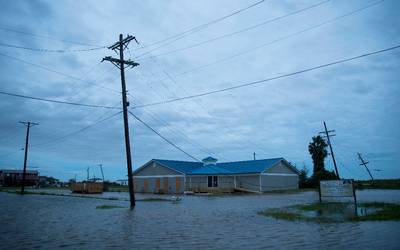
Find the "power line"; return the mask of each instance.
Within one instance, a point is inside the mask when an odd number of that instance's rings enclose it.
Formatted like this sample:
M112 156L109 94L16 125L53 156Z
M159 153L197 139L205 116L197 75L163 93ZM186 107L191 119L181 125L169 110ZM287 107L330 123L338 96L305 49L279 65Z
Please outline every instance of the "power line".
M247 54L251 52L273 44L277 43L296 36L318 28L331 23L335 22L339 20L353 15L372 7L382 3L385 0L380 0L382 1L375 2L371 4L355 10L347 13L328 20L318 24L287 35L257 46L240 52L214 61L206 64L201 65L185 71L178 73L174 75L175 77L185 75L189 73L195 72L204 68L228 61L234 58Z
M182 131L178 130L174 130L170 128L170 125L166 121L159 117L157 118L149 112L145 110L143 111L154 120L158 122L160 122L166 127L172 132L172 133L183 136L181 138L193 146L194 146L204 153L208 154L209 155L216 155L212 150L192 140L189 136L185 135ZM161 82L164 88L175 98L177 97L174 92L170 90L164 82L162 79ZM163 99L165 99L161 95L159 91L154 90L152 86L146 81L145 80L146 83L150 88L153 92ZM153 60L160 68L161 66L154 58ZM151 75L154 76L156 75L151 71L150 70ZM168 75L168 73L164 70L163 69L164 74ZM134 96L128 93L133 99L135 97ZM194 113L198 113L194 110L193 111ZM223 159L225 159L222 157L217 157ZM178 84L175 81L174 84ZM173 81L172 77L170 80Z
M209 155L216 155L212 150L194 141L180 130L176 130L172 129L170 125L166 121L159 117L156 117L153 115L148 111L144 110L145 113L155 121L160 123L165 127L172 133L179 136L180 135L182 139L198 149L204 153L208 154ZM159 92L159 91L154 90L152 86L146 81L145 80L146 83L150 88L153 92L163 99L164 99ZM172 96L176 98L177 96L168 88L166 84L164 84L163 80L161 80L162 84L167 91L172 94ZM128 95L135 99L136 98L132 95L128 93ZM151 70L150 73L154 76L155 76ZM137 103L136 104L140 101L136 99ZM168 75L165 71L164 69L164 73ZM225 159L222 157L217 157L223 159ZM197 113L194 109L193 112ZM155 60L154 58L154 62L158 62ZM161 66L157 63L160 68ZM176 84L176 82L173 83ZM132 104L135 105L135 103Z
M83 121L87 120L90 121L90 124L95 123L102 120L102 119L107 117L111 112L115 111L115 109L109 109L105 112L101 114L100 114L97 112L102 110L98 109L95 111L91 110L88 114L85 114L81 116L79 120L83 122ZM56 134L52 133L52 136L49 131L48 133L49 137L55 137L55 138L51 140L54 141L59 140L56 138L62 137L66 134L76 133L75 132L76 130L72 131L67 131L64 133L64 131L61 132ZM114 107L116 107L120 105L120 101L113 106ZM96 119L92 119L93 116L99 117ZM60 136L60 134L65 134L63 135L63 136ZM81 130L83 128L81 128L77 130ZM47 143L48 142L44 143L47 144ZM49 149L49 147L46 148ZM84 126L85 127L88 125Z
M147 45L140 48L141 49L154 46L155 45L162 43L164 43L140 55L141 56L148 54L153 51L170 44L187 36L196 32L197 32L214 24L222 21L228 18L245 11L260 4L264 2L266 0L263 0L256 2L246 7L233 12L227 15L221 17L200 25L191 28L183 32L170 36L166 38L153 43ZM168 41L171 40L173 41Z
M182 130L178 130L172 129L170 124L164 120L159 117L158 118L150 113L149 111L145 110L143 111L150 117L157 122L161 123L161 125L168 129L170 132L176 135L181 136L181 138L190 144L196 147L199 147L199 150L207 154L214 154L215 156L215 153L211 151L211 150L196 142L191 139L188 135L184 134Z
M87 81L78 77L72 76L68 74L58 71L52 69L42 65L37 64L12 56L5 54L0 52L0 55L5 57L10 58L14 60L22 62L31 66L33 66L62 76L69 78L73 80L82 82L87 84L92 85L111 91L119 94L120 92L117 91L113 89L97 84L96 83Z
M86 130L96 125L112 118L121 113L123 111L119 111L119 112L112 114L112 115L102 119L100 119L84 127L72 132L44 143L32 145L31 147L38 147L54 143L69 137L73 136Z
M99 62L93 65L87 70L82 74L80 74L80 77L85 80L89 80L90 79L89 76L90 75L94 72L101 63L100 60ZM88 89L83 89L88 86L86 85L78 85L80 86L73 87L71 92L69 96L78 96L82 94L84 90L88 91ZM92 82L98 82L98 80L102 78L107 72L102 71L101 73L97 73L95 78L90 80ZM93 111L88 111L91 112L90 114L92 114L92 112ZM72 105L71 108L73 108Z
M95 46L99 47L99 45L94 45L92 44L75 41L69 40L61 39L46 35L37 34L29 32L18 30L12 28L4 27L0 27L0 30L16 33L24 35L26 35L41 38L52 40L60 41L61 42L79 45L84 46L91 46L91 47Z
M198 162L200 162L200 160L188 153L165 137L158 132L145 122L138 117L133 113L130 111L128 111L133 117L144 125L149 129L152 131L165 141L180 151L184 153L184 154Z
M339 64L369 56L381 53L400 48L400 45L399 45L385 49L372 52L349 58L340 60L325 64L290 73L277 76L247 83L242 84L230 87L198 94L185 96L163 101L145 104L137 105L132 108L141 108L151 106L160 105L183 100L195 98L226 91L234 90L235 89L249 86L267 82L291 76L304 73L315 70ZM18 94L2 91L0 91L0 94L23 98L55 103L71 105L89 107L94 108L98 108L117 109L119 108L109 106L101 105L97 105L87 104L72 102L62 101L37 97L30 96Z
M0 42L0 46L5 47L19 49L28 50L37 52L56 53L63 53L82 52L86 52L98 50L103 49L105 49L107 46L94 47L86 49L54 49L36 48L28 47L10 44Z
M174 85L180 89L182 89L186 95L190 95L187 91L183 86L179 85L177 81L161 66L160 62L155 59L157 58L150 57L153 61L155 63L161 68L163 72L167 77ZM213 115L209 113L209 112L202 103L200 99L195 99L195 103L202 109L211 117L213 117ZM262 148L258 145L251 141L244 138L241 139L252 145L256 147L263 152L267 154L270 154L267 152ZM198 143L197 142L198 146L199 146L209 151L207 154L216 155L215 153ZM232 137L234 137L232 133L229 131L224 131L223 134L226 134ZM156 93L156 94L160 96L158 92L154 90L150 84L147 85ZM196 109L192 109L192 112L196 114L199 116L198 111L197 113ZM219 156L218 158L224 159L224 157ZM184 105L183 102L178 102L183 105ZM163 82L164 78L160 80ZM167 90L173 94L169 89ZM173 97L177 97L176 95ZM217 134L220 135L221 133ZM143 111L146 112L146 110ZM188 106L183 106L186 107Z
M30 96L19 94L2 91L0 91L0 94L5 95L22 98L35 100L40 101L55 103L71 105L87 107L96 108L116 109L120 109L119 108L110 106L101 105L97 105L80 103L64 101L57 100L44 98Z
M281 16L266 20L262 22L245 28L234 32L224 34L204 41L188 46L176 49L147 57L146 58L142 58L142 60L145 60L150 58L162 56L194 48L202 45L222 39L228 37L245 32L246 32L264 25L295 15L300 13L317 7L324 4L328 3L330 0L326 0L302 9L298 10L292 12ZM137 58L141 57L141 55L140 55L135 58Z
M290 73L285 74L260 80L233 86L216 90L204 92L203 93L186 96L172 99L163 101L140 105L133 107L134 108L141 108L145 107L152 106L174 102L189 99L205 96L218 93L232 90L240 88L254 85L284 78L304 73L331 66L351 61L365 57L371 56L377 54L393 50L400 48L400 44L392 47L380 50L367 53L361 55L348 58L328 63L301 70Z
M147 115L157 122L158 121L164 128L168 129L171 133L181 137L182 139L198 149L202 152L209 155L214 155L220 159L225 159L226 161L226 158L222 157L214 152L209 148L204 146L198 142L194 140L187 135L181 130L177 129L173 129L170 127L172 127L168 122L164 120L159 117L158 118L156 117L146 110L143 110Z
M21 149L17 151L13 151L12 153L8 153L6 154L0 155L0 161L5 159L6 158L7 158L12 155L17 154L15 153L21 152L22 149Z
M15 139L17 132L18 131L15 131L11 133L7 132L7 135L1 135L0 142L2 142L7 141L11 139L15 140Z

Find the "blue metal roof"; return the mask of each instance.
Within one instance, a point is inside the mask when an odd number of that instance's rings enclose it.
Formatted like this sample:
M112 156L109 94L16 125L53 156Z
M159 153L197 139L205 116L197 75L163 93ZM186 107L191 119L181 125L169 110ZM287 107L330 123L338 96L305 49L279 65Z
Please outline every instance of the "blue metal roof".
M272 167L284 159L285 158L274 158L270 159L266 159L245 161L229 162L217 163L214 165L208 165L204 166L202 162L195 162L179 161L167 160L155 159L153 160L164 166L189 175L210 175L227 174L225 175L234 174L239 174L260 173L267 169Z
M191 162L185 161L167 160L157 159L153 159L153 161L155 161L164 166L172 169L182 173L188 174L193 170L199 168L203 166L203 163L201 162Z

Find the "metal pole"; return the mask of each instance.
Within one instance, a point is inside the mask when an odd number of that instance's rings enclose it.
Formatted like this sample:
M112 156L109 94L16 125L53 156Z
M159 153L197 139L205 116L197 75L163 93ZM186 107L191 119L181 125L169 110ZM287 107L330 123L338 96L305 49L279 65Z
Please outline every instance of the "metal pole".
M29 135L30 127L31 123L29 122L28 121L27 126L26 140L25 147L25 152L24 161L23 174L21 188L21 193L23 196L24 192L25 184L26 173L26 169L27 159L28 149Z
M337 167L333 151L331 144L329 135L325 121L324 120L324 124L325 132L327 137L328 143L330 150L331 154L335 169L336 174L339 180L340 178L339 173Z
M126 94L125 76L124 69L124 51L123 36L124 35L120 34L119 39L120 68L121 76L122 94L123 110L124 124L125 138L126 152L127 164L128 180L128 184L130 199L130 207L133 208L135 207L135 197L133 188L132 169L131 151L130 146L129 130L128 119L128 115L127 106L128 106Z

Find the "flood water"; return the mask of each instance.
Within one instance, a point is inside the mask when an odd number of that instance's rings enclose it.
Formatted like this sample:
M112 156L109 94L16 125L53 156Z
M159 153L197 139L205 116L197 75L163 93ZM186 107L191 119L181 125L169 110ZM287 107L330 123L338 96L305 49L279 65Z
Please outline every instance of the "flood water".
M56 248L77 249L106 249L110 248L129 249L152 249L156 248L177 249L344 249L400 249L400 222L361 222L320 224L307 222L294 222L277 220L256 214L261 209L314 202L318 199L317 193L311 191L289 194L239 195L211 196L183 196L182 201L176 204L169 202L138 202L134 211L127 208L109 209L95 209L100 205L116 205L128 207L129 203L122 200L105 200L39 195L19 195L0 192L0 249L52 249ZM380 201L400 203L400 190L366 190L357 192L358 201ZM105 197L128 198L127 193L104 193ZM149 197L138 195L138 198Z

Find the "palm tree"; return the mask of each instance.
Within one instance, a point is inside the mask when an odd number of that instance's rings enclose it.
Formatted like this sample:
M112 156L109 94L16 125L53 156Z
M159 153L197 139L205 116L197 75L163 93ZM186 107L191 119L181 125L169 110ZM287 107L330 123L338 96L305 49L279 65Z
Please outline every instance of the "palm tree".
M317 136L312 138L312 142L309 143L308 149L313 161L313 173L314 175L319 172L325 172L324 159L327 157L328 153L326 149L327 145L328 146L321 136Z

